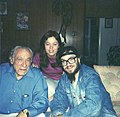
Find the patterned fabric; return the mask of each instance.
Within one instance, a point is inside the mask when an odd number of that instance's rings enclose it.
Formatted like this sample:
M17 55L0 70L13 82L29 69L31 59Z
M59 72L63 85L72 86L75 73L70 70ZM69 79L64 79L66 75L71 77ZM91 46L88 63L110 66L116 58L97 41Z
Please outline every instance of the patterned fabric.
M103 83L107 91L110 93L111 97L114 107L114 108L119 115L120 115L120 66L103 66L93 65L94 69L97 71L100 76Z
M107 90L110 94L113 101L119 101L120 99L120 66L100 66L94 65L94 69L97 71L100 76L103 83Z

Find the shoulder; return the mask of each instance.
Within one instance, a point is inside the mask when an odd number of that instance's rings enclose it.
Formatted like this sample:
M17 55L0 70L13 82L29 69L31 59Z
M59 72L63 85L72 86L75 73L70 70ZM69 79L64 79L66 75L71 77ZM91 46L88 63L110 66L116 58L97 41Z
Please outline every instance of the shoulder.
M34 54L34 57L38 57L39 59L40 55L40 52L38 52Z
M43 78L43 75L40 69L36 68L37 67L30 66L30 68L28 72L28 76L29 75L32 77L39 78Z
M10 66L10 63L2 63L1 62L0 67Z
M87 84L101 84L101 80L99 74L91 67L84 65L83 68L83 78L85 83ZM90 82L91 82L92 83L90 83Z
M9 64L11 63L4 63L0 64L0 69L3 70L7 70L5 71L9 70L11 65Z
M40 62L39 64L40 60L40 53L36 53L33 58L33 64L38 66L39 68L39 66Z
M68 77L66 73L63 73L60 79L60 83L65 84L69 84L70 83L70 79L69 81Z
M80 69L83 73L94 74L96 74L95 70L93 68L86 65L85 64L81 64Z
M42 74L41 70L38 68L31 66L30 65L30 69L33 74Z
M82 66L81 64L80 73L80 77L81 75L83 80L84 79L86 81L92 80L91 81L93 80L95 81L99 81L99 79L100 79L98 74L93 68L83 64Z
M35 68L31 66L29 70L28 69L28 73L24 76L28 78L27 79L30 79L28 80L29 82L29 83L33 84L31 85L36 84L37 87L39 84L39 88L43 89L42 88L42 86L45 84L43 83L47 83L46 82L44 77L41 71L37 68ZM44 85L46 86L47 84Z

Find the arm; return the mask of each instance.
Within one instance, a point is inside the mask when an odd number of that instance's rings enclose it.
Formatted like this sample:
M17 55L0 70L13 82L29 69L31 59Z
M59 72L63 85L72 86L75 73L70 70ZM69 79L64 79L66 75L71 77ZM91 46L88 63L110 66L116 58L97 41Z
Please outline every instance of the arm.
M24 109L26 109L30 112L30 116L34 116L39 114L42 113L46 112L46 111L48 107L48 89L47 84L41 72L40 74L35 73L35 77L37 80L37 82L34 87L32 94L32 103L26 108ZM36 78L37 77L39 78Z
M64 77L63 75L61 78L63 80L60 80L56 89L53 100L51 101L50 106L52 113L52 115L57 117L57 115L61 115L66 112L66 111L68 107L68 99L66 94L64 84L63 86L64 80L63 81Z
M31 117L33 114L34 116L36 112L38 114L42 113L46 112L46 111L48 107L48 90L47 85L45 79L42 79L42 82L40 79L34 90L33 95L33 103L27 108L30 112Z

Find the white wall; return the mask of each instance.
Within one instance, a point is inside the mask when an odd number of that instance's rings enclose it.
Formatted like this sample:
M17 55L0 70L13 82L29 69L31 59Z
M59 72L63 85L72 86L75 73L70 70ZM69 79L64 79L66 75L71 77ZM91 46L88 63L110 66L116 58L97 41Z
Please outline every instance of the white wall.
M113 27L111 28L105 28L105 18L100 18L99 23L99 42L98 57L98 64L101 65L108 65L107 57L107 53L108 53L110 47L114 45L120 45L120 18L113 18Z

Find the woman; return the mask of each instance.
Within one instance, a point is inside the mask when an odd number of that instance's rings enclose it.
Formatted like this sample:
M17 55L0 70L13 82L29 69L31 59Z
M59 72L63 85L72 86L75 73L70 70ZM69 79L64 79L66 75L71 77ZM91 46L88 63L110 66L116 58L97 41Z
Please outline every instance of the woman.
M62 44L61 39L59 35L56 31L49 30L48 32L44 34L40 41L40 52L36 53L33 59L33 65L37 67L42 71L44 76L45 76L48 86L48 94L49 100L52 100L53 95L55 91L55 89L60 78L63 72L61 67L57 64L56 59L56 55L60 47L61 48L63 46L63 42Z

